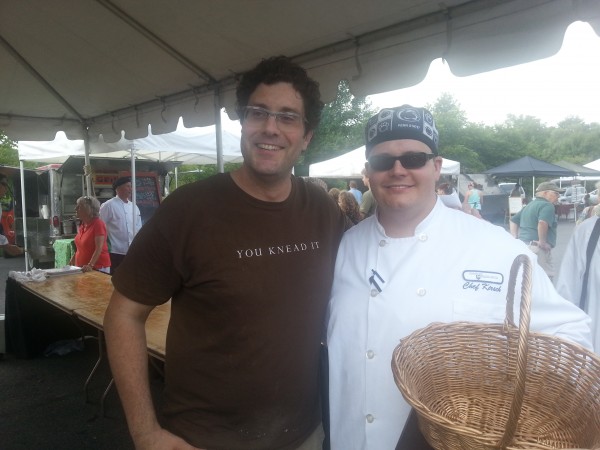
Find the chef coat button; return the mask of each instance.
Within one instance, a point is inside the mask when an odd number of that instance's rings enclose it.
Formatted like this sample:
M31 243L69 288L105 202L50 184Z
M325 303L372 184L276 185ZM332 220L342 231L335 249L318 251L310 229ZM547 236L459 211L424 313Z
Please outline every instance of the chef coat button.
M428 239L428 235L423 233L418 236L419 241L424 242Z
M371 414L367 414L366 416L366 420L368 423L372 423L375 419L373 415Z
M375 355L375 352L372 350L368 350L366 354L368 359L373 359Z
M376 297L379 293L380 292L376 289L372 289L370 293L371 297Z
M382 240L379 242L379 246L381 247L383 247L387 244L386 240Z
M426 289L424 288L418 288L416 292L418 296L424 296L426 293Z

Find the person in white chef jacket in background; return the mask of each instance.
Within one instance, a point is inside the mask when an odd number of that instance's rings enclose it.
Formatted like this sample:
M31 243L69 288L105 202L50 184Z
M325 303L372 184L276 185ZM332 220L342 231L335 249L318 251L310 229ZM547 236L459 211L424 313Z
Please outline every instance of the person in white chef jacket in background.
M587 265L587 249L594 229L600 221L600 216L594 215L576 227L568 244L560 266L560 270L556 282L556 287L559 293L576 304L582 309L589 314L592 320L592 327L593 343L596 353L600 353L600 240L596 240L589 264L588 277L585 283L586 289L583 297L584 275Z
M332 450L394 450L410 411L394 381L391 366L392 352L402 338L432 322L466 321L500 323L504 321L507 288L511 264L517 255L525 254L535 261L535 256L523 242L514 239L504 229L445 206L435 193L435 185L440 176L442 159L438 154L438 135L432 115L425 109L405 105L396 108L384 109L369 120L366 129L366 167L371 189L378 205L376 214L346 232L339 248L328 316L327 341L329 358L330 426ZM590 319L584 312L558 294L547 276L538 264L533 264L531 330L550 333L591 348Z
M111 262L110 274L113 274L124 258L135 236L142 227L141 214L139 208L131 202L132 190L132 186L131 177L130 176L120 177L113 183L113 188L115 192L115 197L103 203L100 209L100 217L107 227L109 243L109 251ZM133 225L133 214L135 214L135 229Z

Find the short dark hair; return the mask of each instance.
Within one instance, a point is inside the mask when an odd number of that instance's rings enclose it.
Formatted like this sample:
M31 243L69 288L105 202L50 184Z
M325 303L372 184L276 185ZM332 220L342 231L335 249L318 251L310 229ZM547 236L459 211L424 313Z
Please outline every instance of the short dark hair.
M247 106L250 97L260 83L270 85L281 82L291 83L295 90L299 92L303 100L306 120L306 132L314 130L318 127L321 117L321 112L324 105L320 98L319 84L308 76L306 70L285 56L277 56L263 60L251 70L243 74L237 85L236 94L237 103L236 108L239 117L243 122L243 108Z

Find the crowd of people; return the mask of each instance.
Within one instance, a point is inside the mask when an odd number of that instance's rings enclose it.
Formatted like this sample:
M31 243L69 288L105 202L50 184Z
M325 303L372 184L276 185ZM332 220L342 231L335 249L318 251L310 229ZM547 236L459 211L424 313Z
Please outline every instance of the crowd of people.
M331 188L328 192L330 196L339 206L351 225L355 225L365 218L373 214L376 204L369 189L364 193L358 189L356 180L352 180L348 182L349 190L341 190L337 188ZM363 175L363 182L368 189L368 182Z
M144 227L129 228L138 212L130 206L131 181L123 178L115 181L116 198L101 207L96 199L84 196L77 200L77 215L81 221L73 263L85 270L107 270L119 264L112 278L114 290L103 324L112 373L121 399L132 438L137 449L183 449L378 450L395 448L411 409L394 383L390 364L393 351L400 339L432 322L467 321L497 323L504 321L510 267L514 259L523 253L533 260L531 329L599 350L600 254L585 276L586 246L600 220L594 216L578 227L567 253L569 268L561 268L555 290L550 251L555 242L555 217L548 212L557 195L553 183L540 183L535 200L510 222L512 234L479 218L484 196L481 187L472 182L462 203L453 185L440 182L442 161L435 119L427 109L408 105L383 109L369 119L365 131L365 165L361 189L355 179L344 189L327 190L292 174L294 164L306 150L319 123L323 106L318 86L302 68L284 56L265 59L240 77L236 92L243 162L239 169L180 187L167 197ZM160 410L156 409L150 394L144 323L155 306L170 301L172 305L165 360L165 386Z

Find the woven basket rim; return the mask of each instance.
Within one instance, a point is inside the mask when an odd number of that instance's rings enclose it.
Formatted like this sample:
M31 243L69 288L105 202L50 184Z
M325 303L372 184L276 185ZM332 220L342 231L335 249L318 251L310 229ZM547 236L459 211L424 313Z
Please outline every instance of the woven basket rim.
M529 298L525 304L522 297L520 329L514 325L507 306L507 317L504 323L490 323L465 321L445 322L433 322L401 339L393 353L392 366L395 381L406 401L416 410L420 422L424 421L431 426L440 427L468 439L483 441L489 438L496 440L491 445L506 449L517 437L517 428L525 396L525 384L527 376L527 368L530 364L537 368L543 361L536 359L537 355L551 354L560 349L560 361L566 360L568 365L578 372L572 380L554 371L561 387L565 381L573 385L572 398L581 398L583 390L575 381L585 380L586 386L592 386L594 392L600 392L600 377L596 378L594 373L600 373L600 356L579 344L554 335L529 330ZM498 363L498 354L506 353L510 355L511 363L507 362L505 368L498 366L498 374L506 369L507 377L516 380L512 401L504 388L502 394L494 393L492 388L488 392L497 396L488 399L504 403L503 414L508 416L503 436L493 436L486 431L482 431L486 426L477 428L477 423L462 423L437 413L411 390L416 388L422 392L427 389L426 383L433 383L435 376L422 377L412 371L415 378L412 383L402 378L405 365L411 362L421 370L434 372L438 367L443 371L445 366L454 371L458 363L451 357L441 359L443 363L433 357L435 367L419 364L419 358L436 349L447 349L452 343L452 339L447 337L453 333L459 333L461 349L467 348L471 352L469 341L473 342L473 351L477 351L477 345L494 346L493 361ZM510 293L514 296L514 287L516 276L515 266L524 265L522 296L525 291L525 284L530 282L530 278L526 277L530 259L525 255L518 255L511 269L511 277L512 287L507 298L507 305L512 301ZM596 423L596 405L600 409L600 394L585 405L593 410L586 417ZM436 387L432 387L436 392L457 384L450 379ZM522 379L518 380L511 371L521 363ZM525 348L525 361L520 360L514 349L518 347L521 352L521 345ZM499 432L502 428L502 423L490 427ZM526 330L523 330L523 316L525 312L527 323ZM455 353L446 353L460 358L461 354L459 350ZM519 394L518 381L522 381L522 389ZM469 353L469 360L473 366L473 355ZM481 342L472 339L479 334ZM484 389L480 386L473 384L474 389ZM518 345L515 345L515 336L518 336ZM514 414L514 409L518 407L518 414ZM531 404L527 403L525 408L531 408ZM491 361L482 357L480 361ZM489 370L482 364L482 370ZM567 446L573 443L564 441ZM549 448L543 446L530 448ZM516 395L520 396L515 404ZM510 408L505 407L510 401ZM438 429L438 434L445 432ZM528 363L527 358L533 358ZM453 364L444 366L444 363ZM501 345L495 346L501 341Z

